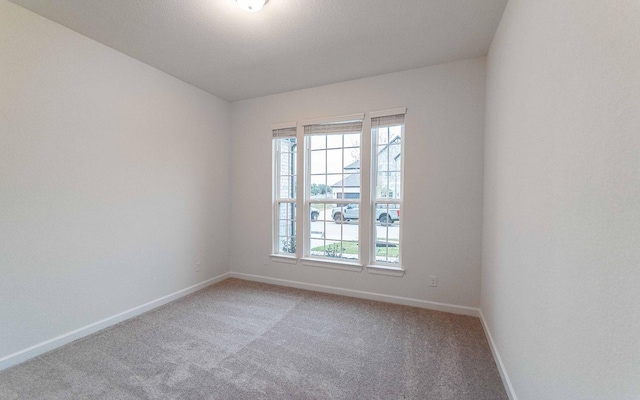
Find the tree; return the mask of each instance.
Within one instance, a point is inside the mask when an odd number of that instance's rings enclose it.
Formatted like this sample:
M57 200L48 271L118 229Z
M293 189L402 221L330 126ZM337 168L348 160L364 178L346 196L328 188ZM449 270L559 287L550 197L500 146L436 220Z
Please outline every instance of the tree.
M332 188L329 186L325 184L316 184L312 183L311 186L310 191L312 196L321 195L325 195L331 193L332 193Z

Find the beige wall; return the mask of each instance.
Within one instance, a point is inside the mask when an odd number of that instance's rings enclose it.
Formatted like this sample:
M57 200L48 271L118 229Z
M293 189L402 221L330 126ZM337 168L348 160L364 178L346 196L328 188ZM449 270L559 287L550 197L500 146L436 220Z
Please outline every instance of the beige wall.
M233 146L232 155L232 271L260 276L394 296L473 307L479 306L480 291L481 232L485 58L469 60L237 102L232 105ZM271 124L389 109L407 106L405 150L405 175L403 219L404 263L407 272L403 278L372 275L365 272L353 272L272 262L262 265L271 248ZM428 275L438 276L438 287L428 287Z
M488 55L482 289L482 309L519 400L592 399L637 399L640 394L640 44L640 3L631 0L609 1L529 1L510 0Z
M228 213L229 205L229 104L215 97L6 1L0 1L0 358L155 299L228 271L229 265ZM202 272L195 272L194 262L202 261Z

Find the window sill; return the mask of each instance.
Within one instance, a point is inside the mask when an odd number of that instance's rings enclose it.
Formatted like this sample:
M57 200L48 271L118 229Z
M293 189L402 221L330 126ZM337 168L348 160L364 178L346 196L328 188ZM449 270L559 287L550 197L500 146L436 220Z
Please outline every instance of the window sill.
M319 259L311 258L302 258L301 263L306 266L334 269L356 272L361 272L363 268L361 264L345 262L331 261L327 261Z
M399 277L403 277L405 273L405 269L398 267L387 266L375 265L367 265L366 268L368 273L377 275L381 275Z
M298 260L295 256L287 256L279 254L270 254L270 259L275 262L291 264L297 264Z

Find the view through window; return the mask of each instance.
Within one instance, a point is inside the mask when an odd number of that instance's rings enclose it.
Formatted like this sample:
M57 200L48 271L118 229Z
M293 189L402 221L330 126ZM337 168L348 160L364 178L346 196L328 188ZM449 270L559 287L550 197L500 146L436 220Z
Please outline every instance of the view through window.
M275 155L275 210L276 224L275 228L276 246L276 253L290 255L295 255L297 242L296 227L296 182L297 150L296 127L278 129L273 131L273 135Z
M306 188L308 209L318 217L310 221L308 234L309 242L309 256L320 258L337 259L348 261L356 261L360 260L359 251L360 185L361 177L359 165L362 130L362 121L348 121L337 123L305 126L305 141L308 157Z
M363 114L331 122L301 124L301 136L297 137L297 124L293 123L289 127L273 130L274 168L274 254L304 258L304 262L318 260L374 265L378 268L387 266L395 268L401 266L401 225L403 186L404 108L372 113L370 135L363 136ZM361 169L362 140L371 151L370 168ZM302 183L297 181L297 170L299 162L304 162ZM371 182L371 188L362 196L362 181ZM303 221L298 218L297 208L305 210ZM360 229L363 218L368 222L364 231ZM302 195L297 197L297 184ZM363 242L370 251L363 251ZM303 146L300 152L297 147L300 142Z
M404 125L404 115L394 115L372 119L372 141L373 155L372 164L375 184L372 190L372 195L375 213L373 226L374 252L374 264L400 264L400 222L402 198L402 148Z

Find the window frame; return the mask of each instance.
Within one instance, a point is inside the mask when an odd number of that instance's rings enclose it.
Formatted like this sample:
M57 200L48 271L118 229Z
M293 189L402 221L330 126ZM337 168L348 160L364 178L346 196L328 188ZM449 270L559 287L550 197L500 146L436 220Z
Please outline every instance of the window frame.
M299 216L297 210L293 219L295 226L295 231L293 235L287 237L295 237L296 251L292 253L280 252L280 234L279 227L280 219L279 208L280 204L285 203L293 204L293 209L299 210L298 202L299 194L298 182L299 172L299 158L300 148L297 136L297 125L294 121L288 123L276 124L272 125L272 233L271 258L275 260L293 263L296 263L299 256ZM281 197L281 171L282 157L280 140L284 138L296 138L296 148L295 155L292 159L295 173L292 176L292 187L295 188L295 195L291 197ZM285 136L279 133L289 131Z
M360 245L363 241L361 224L363 212L365 212L362 207L363 202L362 195L357 199L340 198L340 204L359 204L358 249L357 259L351 260L344 258L335 258L311 254L312 247L311 243L312 239L310 213L312 204L335 204L338 199L330 197L312 199L310 191L311 187L311 154L313 150L311 144L311 137L316 134L306 132L308 127L336 124L343 124L356 123L361 125L359 133L360 144L359 146L361 159L363 152L363 143L365 139L365 132L364 113L302 121L299 125L299 133L302 133L304 146L304 158L303 162L304 170L303 189L304 193L303 242L303 256L302 261L303 265L362 271L364 254ZM340 231L341 242L343 242L344 224L340 224ZM362 171L359 171L360 188L363 182ZM343 161L345 145L343 136L342 146L335 149L343 149ZM344 179L344 165L342 165L341 173ZM329 175L328 168L325 168L325 175ZM343 135L347 132L339 132L335 135ZM319 133L323 136L331 133Z
M400 210L404 210L404 159L406 121L407 108L395 108L395 109L315 119L272 125L272 130L290 128L296 128L296 199L279 199L280 173L276 164L280 159L276 157L275 140L273 140L272 203L272 250L271 259L278 262L296 264L300 261L301 265L359 272L364 269L371 274L400 277L405 275L403 264L403 222L399 228L399 244L400 248L398 264L382 263L376 262L375 253L376 224L375 217L376 213L375 206L383 202L399 204ZM355 203L360 205L358 237L358 260L354 262L345 259L311 256L311 203L336 203L336 198L311 199L310 145L305 134L305 126L346 122L359 120L362 124L360 135L360 199L340 199L341 204ZM373 137L372 123L374 119L394 115L403 115L400 169L401 167L401 199L376 200L377 159L376 150L376 142ZM296 210L304 210L296 213L296 252L290 255L279 253L278 210L278 203L283 200L291 200L295 205Z
M371 273L394 274L404 274L403 261L403 220L402 213L399 221L398 244L398 262L394 263L378 261L376 257L377 249L377 221L376 217L378 204L394 205L397 204L400 211L404 210L404 162L406 115L406 108L394 109L370 113L371 131L370 137L371 143L371 171L370 175L371 181L371 188L370 192L371 200L371 211L370 215L371 223L371 228L369 236L370 244L369 264L367 268ZM379 170L378 131L380 124L374 125L374 119L383 119L387 117L395 117L400 118L401 115L402 120L400 136L400 197L377 197L377 185ZM399 126L398 124L392 125L384 124L383 127ZM387 232L387 242L388 240L388 230L389 226L386 226Z

